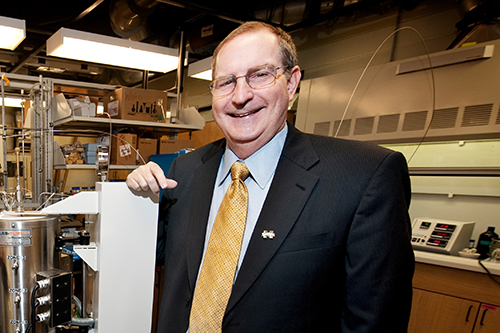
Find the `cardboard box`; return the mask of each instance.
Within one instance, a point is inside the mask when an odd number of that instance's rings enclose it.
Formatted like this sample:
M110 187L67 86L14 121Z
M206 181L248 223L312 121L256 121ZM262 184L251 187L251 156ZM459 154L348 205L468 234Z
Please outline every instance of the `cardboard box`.
M163 91L134 88L122 87L111 92L105 95L103 98L104 111L114 118L141 121L150 121L154 122L162 119L162 105L167 106L167 93Z
M159 154L171 154L177 151L182 150L188 148L194 148L194 140L171 140L168 136L164 136L160 139L159 150Z
M139 137L137 147L138 145L138 154L142 155L142 159L138 156L137 160L137 164L143 164L143 158L145 163L149 162L150 160L151 155L153 155L157 153L158 140L153 138L140 138Z
M129 170L111 169L108 173L108 179L111 180L126 180L127 177L129 173Z
M137 135L129 133L118 133L112 137L111 156L111 164L126 165L136 165L136 153L135 149L137 149Z

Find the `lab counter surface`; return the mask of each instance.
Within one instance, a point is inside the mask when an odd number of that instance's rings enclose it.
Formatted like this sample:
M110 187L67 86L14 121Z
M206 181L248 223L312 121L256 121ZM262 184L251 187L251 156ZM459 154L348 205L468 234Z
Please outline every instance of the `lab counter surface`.
M477 259L473 259L456 256L440 254L422 251L414 250L415 258L415 262L420 263L429 264L439 266L459 269L483 273L487 273L486 272L483 267L482 268ZM490 271L491 274L500 276L500 263L494 263L482 260L482 264Z

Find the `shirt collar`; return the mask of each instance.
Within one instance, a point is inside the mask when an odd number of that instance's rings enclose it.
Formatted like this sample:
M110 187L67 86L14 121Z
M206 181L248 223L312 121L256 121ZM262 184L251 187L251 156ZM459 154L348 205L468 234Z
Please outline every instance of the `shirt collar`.
M264 188L269 181L271 180L274 173L280 157L288 131L287 123L283 129L279 132L265 145L245 160L240 160L230 149L227 145L221 163L216 184L220 187L227 178L230 173L230 169L233 163L239 160L245 163L249 170L251 177L257 184L260 188Z

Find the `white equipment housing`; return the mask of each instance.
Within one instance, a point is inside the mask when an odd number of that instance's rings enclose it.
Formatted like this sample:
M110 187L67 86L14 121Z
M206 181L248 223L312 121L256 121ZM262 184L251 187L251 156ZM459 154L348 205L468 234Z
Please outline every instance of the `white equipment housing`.
M470 238L476 222L469 222L453 221L430 218L416 218L413 223L412 230L412 249L445 254L458 255L458 252L463 249L468 247Z
M95 242L91 242L89 246L74 246L75 251L96 273L93 295L93 316L95 320L94 333L120 332L124 333L151 332L155 268L158 209L158 197L149 192L134 193L123 183L96 183L96 192L81 192L44 209L43 212L53 214L98 214L95 230Z

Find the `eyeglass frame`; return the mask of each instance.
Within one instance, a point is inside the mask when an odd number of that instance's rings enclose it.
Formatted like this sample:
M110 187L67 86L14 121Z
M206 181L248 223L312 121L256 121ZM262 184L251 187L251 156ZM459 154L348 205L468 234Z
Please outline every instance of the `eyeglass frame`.
M215 97L222 97L227 96L234 92L236 88L237 82L238 79L244 77L247 79L245 80L249 87L255 90L266 88L273 86L276 82L289 68L289 66L279 66L277 67L273 65L267 64L260 66L256 67L247 72L247 74L238 76L233 75L233 74L225 76L221 76L214 79L212 81L208 86L212 95ZM263 69L272 69L275 73L270 73L275 79L271 82L263 86L254 88L250 84L249 80L249 76ZM229 92L224 94L218 95L214 94L214 82L217 80L223 79L225 78L230 79L234 84L233 89ZM279 69L284 69L284 72L280 74L276 74Z

